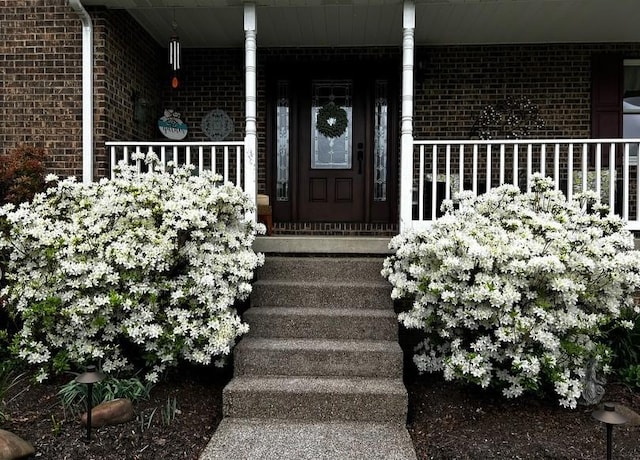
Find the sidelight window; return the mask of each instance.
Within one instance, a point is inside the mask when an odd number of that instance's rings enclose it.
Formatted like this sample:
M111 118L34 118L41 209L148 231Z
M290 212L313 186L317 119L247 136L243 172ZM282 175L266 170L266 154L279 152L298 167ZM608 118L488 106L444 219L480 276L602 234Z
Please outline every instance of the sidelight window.
M387 197L387 171L388 141L387 137L388 129L388 106L387 81L377 81L376 86L374 124L374 201L386 201Z
M286 81L280 81L277 88L278 96L276 110L276 129L277 133L276 138L276 147L277 151L276 156L276 168L277 172L276 185L276 201L289 201L289 161L290 153L289 149L290 133L289 120L290 114L289 83Z

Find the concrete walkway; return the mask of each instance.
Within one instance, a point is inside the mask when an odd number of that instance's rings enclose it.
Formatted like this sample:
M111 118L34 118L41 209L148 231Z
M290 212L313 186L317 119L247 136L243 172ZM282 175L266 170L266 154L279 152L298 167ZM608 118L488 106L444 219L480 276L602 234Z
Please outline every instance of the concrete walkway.
M341 422L337 421L325 422L286 421L281 420L224 418L199 460L373 460L417 460L411 439L405 427L397 425L371 422Z

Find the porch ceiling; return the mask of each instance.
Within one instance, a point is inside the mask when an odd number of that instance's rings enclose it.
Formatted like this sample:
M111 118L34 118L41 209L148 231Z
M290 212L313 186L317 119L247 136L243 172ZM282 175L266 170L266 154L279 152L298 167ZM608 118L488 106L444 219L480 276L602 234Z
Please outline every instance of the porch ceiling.
M416 43L420 45L435 44L557 43L578 42L640 42L638 23L640 12L640 0L416 0ZM402 0L257 0L258 47L322 47L380 45L400 46L402 38ZM108 7L125 9L163 46L171 33L174 14L182 44L186 47L242 47L244 43L242 0L83 0L84 6L101 5Z

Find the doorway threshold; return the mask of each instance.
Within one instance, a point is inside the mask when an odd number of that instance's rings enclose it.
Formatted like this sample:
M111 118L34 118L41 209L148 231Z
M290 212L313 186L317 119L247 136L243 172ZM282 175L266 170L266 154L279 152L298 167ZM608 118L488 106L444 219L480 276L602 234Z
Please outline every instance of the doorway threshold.
M334 255L338 254L351 255L361 255L384 256L394 253L388 248L391 237L369 236L329 236L299 235L275 235L257 237L253 244L254 251L269 254L293 254Z

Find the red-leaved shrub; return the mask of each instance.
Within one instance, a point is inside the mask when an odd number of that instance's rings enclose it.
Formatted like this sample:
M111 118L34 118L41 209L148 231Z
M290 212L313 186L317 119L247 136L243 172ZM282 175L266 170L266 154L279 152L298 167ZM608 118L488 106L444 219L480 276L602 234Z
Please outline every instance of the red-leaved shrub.
M45 175L44 160L46 153L43 148L26 145L21 145L4 155L0 155L0 202L17 204L26 201L30 201L36 193L43 191L45 188Z

